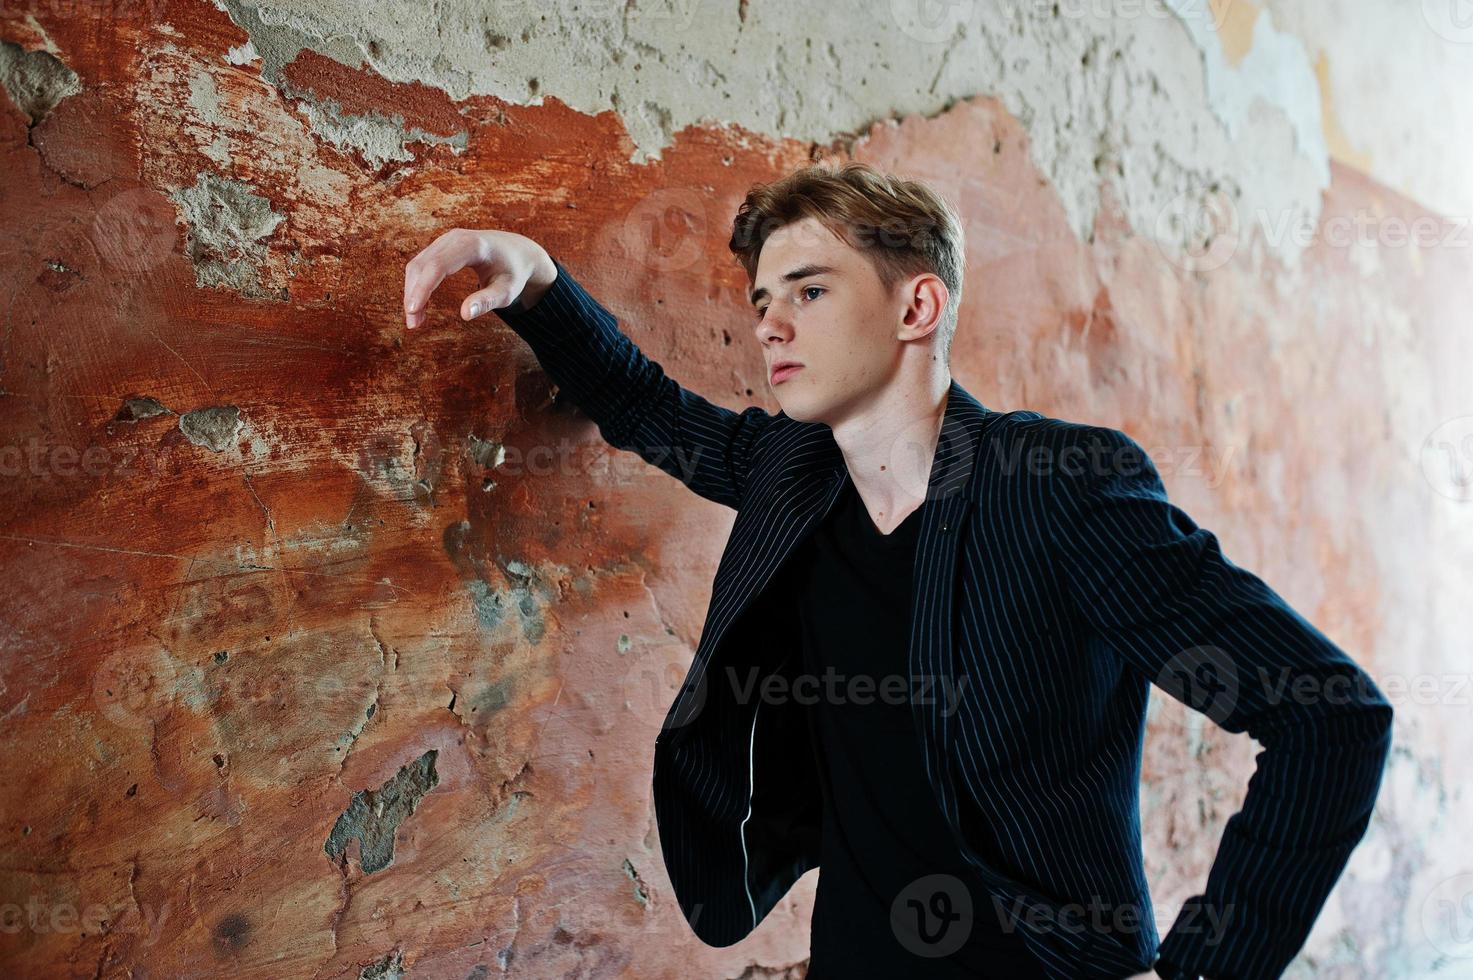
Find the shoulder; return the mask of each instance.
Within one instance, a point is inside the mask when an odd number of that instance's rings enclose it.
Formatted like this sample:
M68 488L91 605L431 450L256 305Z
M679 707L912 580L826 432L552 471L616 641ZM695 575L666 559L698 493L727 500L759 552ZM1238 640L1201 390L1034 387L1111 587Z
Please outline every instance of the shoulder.
M977 465L984 469L978 484L978 498L1005 488L1052 497L1059 494L1073 495L1114 477L1154 476L1154 466L1144 447L1125 431L1108 425L1054 416L1033 410L1022 409L993 414L977 448Z

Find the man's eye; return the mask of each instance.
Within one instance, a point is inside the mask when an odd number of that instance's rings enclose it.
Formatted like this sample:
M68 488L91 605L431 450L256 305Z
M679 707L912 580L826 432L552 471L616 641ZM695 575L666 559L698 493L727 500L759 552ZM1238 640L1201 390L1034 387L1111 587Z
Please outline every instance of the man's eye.
M762 318L765 311L766 307L762 307L757 309L756 314L756 319L760 321Z
M809 290L817 290L821 293L825 291L822 287L814 286L810 286L804 288L803 292L806 294Z

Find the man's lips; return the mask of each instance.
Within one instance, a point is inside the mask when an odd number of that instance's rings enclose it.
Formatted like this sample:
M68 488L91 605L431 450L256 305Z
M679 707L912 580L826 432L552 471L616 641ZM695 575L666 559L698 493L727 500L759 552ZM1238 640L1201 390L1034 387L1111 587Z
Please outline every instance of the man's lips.
M772 384L780 383L784 380L803 368L803 365L797 362L785 361L774 365L770 375L770 380Z

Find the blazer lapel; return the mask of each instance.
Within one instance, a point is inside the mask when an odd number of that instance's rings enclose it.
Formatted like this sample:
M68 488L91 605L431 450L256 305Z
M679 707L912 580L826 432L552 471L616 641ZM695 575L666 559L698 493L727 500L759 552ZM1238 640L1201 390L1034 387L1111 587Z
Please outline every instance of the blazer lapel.
M803 423L777 450L783 454L770 490L739 510L717 569L705 627L690 669L668 713L663 733L684 727L701 711L707 691L704 685L707 669L724 636L796 548L831 509L848 470L828 425ZM919 701L913 705L925 743L928 774L934 779L944 772L946 748L950 743L946 693L954 675L951 632L960 532L970 507L983 427L990 411L953 379L930 471L917 548L908 670L915 676L932 676L934 703ZM938 789L949 791L949 780L941 780Z

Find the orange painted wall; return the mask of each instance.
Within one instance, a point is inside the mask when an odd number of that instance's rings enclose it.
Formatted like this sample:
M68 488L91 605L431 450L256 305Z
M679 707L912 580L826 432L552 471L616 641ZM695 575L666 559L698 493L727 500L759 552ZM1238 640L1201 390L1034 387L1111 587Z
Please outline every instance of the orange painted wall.
M1184 270L1107 207L1087 243L1073 235L1014 118L989 97L873 128L846 151L714 126L684 131L660 161L635 166L618 117L445 94L385 80L304 51L288 69L292 96L224 58L246 36L213 6L178 5L158 24L115 22L108 37L80 17L43 23L83 87L37 119L0 98L0 269L7 309L0 341L0 569L0 786L0 903L36 910L22 929L0 932L0 970L9 975L330 977L401 966L416 976L801 976L813 877L747 942L708 950L689 934L664 878L649 792L652 739L694 649L730 514L601 439L586 418L552 403L547 380L523 343L494 318L466 326L454 314L469 277L441 290L427 329L406 333L400 313L403 263L450 226L508 228L541 240L678 381L729 407L773 402L743 306L745 280L724 245L746 187L815 158L856 158L931 181L956 201L967 223L969 267L953 374L992 409L1026 408L1122 427L1153 452L1173 498L1375 675L1405 668L1451 640L1431 607L1443 561L1418 451L1432 431L1405 422L1453 417L1470 359L1468 249L1315 246L1289 271L1245 240L1211 271ZM1153 716L1144 783L1148 868L1160 909L1197 889L1253 767L1253 744L1196 723L1169 699ZM1373 955L1397 956L1373 915L1411 874L1432 790L1466 782L1467 756L1434 751L1448 716L1398 708L1398 722L1426 736L1397 748L1410 780L1390 780L1367 844L1386 856L1344 878L1325 917ZM380 111L468 148L412 141L413 160L376 164L312 133L305 108L332 98L350 112ZM206 175L242 183L222 196L272 226L262 238L216 248L177 202ZM1337 165L1324 214L1418 217L1416 205ZM388 825L352 814L355 793L400 791L389 864L367 871L364 839ZM191 98L201 73L212 79L219 116L202 117ZM34 28L8 19L0 35L27 47ZM225 162L198 149L221 136Z

